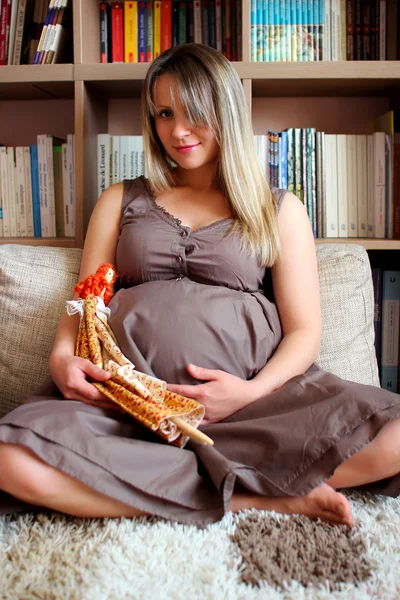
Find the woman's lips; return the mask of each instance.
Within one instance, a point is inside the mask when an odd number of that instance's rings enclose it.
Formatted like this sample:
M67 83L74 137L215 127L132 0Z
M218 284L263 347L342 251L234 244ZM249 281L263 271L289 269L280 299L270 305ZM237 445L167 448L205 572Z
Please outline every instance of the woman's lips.
M189 153L196 149L200 144L199 142L198 144L186 146L178 147L175 148L177 151L184 154Z

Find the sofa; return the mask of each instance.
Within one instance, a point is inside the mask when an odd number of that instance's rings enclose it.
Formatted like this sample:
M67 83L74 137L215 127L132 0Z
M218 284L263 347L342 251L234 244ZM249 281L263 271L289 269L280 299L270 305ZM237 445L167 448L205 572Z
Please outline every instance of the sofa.
M1 333L0 356L0 415L5 414L23 402L24 397L42 384L49 377L48 359L56 326L77 281L81 254L81 249L4 244L0 246L0 329ZM379 386L378 371L374 348L373 305L373 290L368 255L362 246L350 244L326 244L317 246L317 251L322 307L323 331L320 355L317 362L322 368L348 380Z
M337 596L329 594L330 598L342 598L343 589L347 599L400 597L380 594L382 590L397 590L400 579L400 536L393 535L393 526L400 528L400 505L397 499L368 500L367 495L349 492L359 525L349 532L344 526L332 536L328 525L293 516L278 523L274 514L251 510L234 515L228 513L223 520L204 529L166 522L161 519L82 519L47 511L0 516L0 598L103 599L188 598L261 600L274 599L296 600L327 597L335 581L343 582ZM80 249L5 244L0 246L0 416L22 403L25 397L48 379L48 359L56 326L77 280L81 255ZM323 325L321 351L317 362L322 368L349 380L379 386L378 370L374 347L374 303L370 264L365 248L352 244L324 244L317 246ZM326 592L310 591L303 586L318 581ZM282 562L278 557L287 552L292 558ZM367 561L367 546L374 559ZM272 558L265 559L267 547Z

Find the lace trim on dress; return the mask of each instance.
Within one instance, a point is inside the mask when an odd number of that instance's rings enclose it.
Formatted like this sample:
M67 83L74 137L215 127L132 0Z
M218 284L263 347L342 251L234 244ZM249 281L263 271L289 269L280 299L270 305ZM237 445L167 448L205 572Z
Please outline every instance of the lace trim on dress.
M180 229L190 230L192 234L194 234L202 230L206 230L210 228L221 224L225 222L232 221L234 217L226 217L215 221L207 225L205 225L193 230L188 226L183 225L181 220L173 215L169 212L162 206L157 203L156 198L147 178L142 175L141 178L147 194L147 197L152 207L159 213L160 217L164 219L167 222L174 225Z

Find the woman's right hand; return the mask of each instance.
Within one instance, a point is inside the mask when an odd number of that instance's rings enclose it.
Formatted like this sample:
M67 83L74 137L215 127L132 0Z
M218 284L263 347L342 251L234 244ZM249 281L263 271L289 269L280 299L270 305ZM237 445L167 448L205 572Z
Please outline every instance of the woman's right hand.
M67 399L76 400L108 410L115 410L119 412L124 412L118 405L110 400L88 381L87 377L99 382L107 381L111 374L96 366L89 360L68 354L51 355L49 362L49 367L52 378L63 395Z

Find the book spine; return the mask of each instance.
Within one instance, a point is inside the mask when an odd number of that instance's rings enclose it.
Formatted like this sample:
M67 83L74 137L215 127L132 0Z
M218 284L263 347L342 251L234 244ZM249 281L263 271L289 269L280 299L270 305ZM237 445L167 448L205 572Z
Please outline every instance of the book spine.
M373 132L373 174L374 178L373 180L374 216L373 227L374 237L381 239L385 237L385 181L385 132Z
M162 0L161 5L161 52L162 52L172 47L172 0Z
M9 7L8 0L1 0L0 5L0 65L7 65L7 35L9 12Z
M302 155L301 159L302 163L302 200L307 211L308 216L310 220L309 206L308 201L308 174L307 151L307 131L304 127L301 131L301 149Z
M379 60L386 60L386 0L380 0L379 21Z
M287 131L287 165L288 177L287 188L289 192L294 193L295 189L295 163L294 158L295 160L294 151L294 131L291 127Z
M31 166L32 197L33 213L34 235L36 237L41 237L42 233L41 219L40 210L40 199L39 180L38 157L38 146L35 144L30 146Z
M315 32L314 27L314 15L313 6L314 0L307 0L307 32L308 54L308 61L316 61L315 54L316 41L314 37Z
M325 216L326 226L325 224L326 236L328 238L334 238L339 237L338 232L338 193L337 160L337 136L334 134L325 134L326 166L326 193Z
M399 240L400 238L400 143L396 143L396 138L395 136L394 153L394 167L393 190L394 201L393 210L393 238Z
M124 4L120 2L115 2L111 4L111 18L112 40L112 63L124 63Z
M133 1L125 1L124 5L124 63L138 63L138 4L137 0Z
M320 32L319 30L320 26L319 17L320 16L319 9L320 0L311 0L312 7L313 13L313 21L314 55L314 61L321 61L320 55L319 40L319 36Z
M381 361L382 335L382 278L383 272L382 268L373 267L371 270L372 276L374 296L374 325L375 339L374 343L376 356L379 369L380 371Z
M371 60L371 33L370 29L371 25L371 0L363 0L362 7L362 60Z
M109 35L109 21L110 17L109 12L109 5L105 2L101 2L99 6L100 14L100 63L109 63L109 46L110 42Z
M357 176L357 228L358 236L366 238L368 237L368 170L367 147L367 135L356 135L356 142L357 146L356 150L357 164L356 170Z
M146 62L152 62L153 58L153 48L154 44L153 33L153 1L148 1L146 5L146 34L147 32L146 39Z
M47 162L48 184L48 203L50 211L50 233L51 237L56 237L56 216L55 197L54 174L53 142L53 139L51 135L46 135L46 158Z
M381 369L381 386L386 390L397 392L397 379L399 348L399 342L400 320L399 316L400 310L400 271L391 271L383 270L383 277L382 300L382 346Z
M209 46L215 49L216 47L216 9L215 0L209 0L208 4L209 8L208 13L208 20L209 42ZM231 0L231 6L233 6L234 0Z
M325 0L324 9L324 21L325 25L324 46L324 54L325 58L324 60L328 61L332 61L332 43L331 24L332 20L331 7L331 0Z
M112 155L112 183L115 184L121 182L120 175L120 136L113 136L112 141L113 154Z
M280 138L281 142L280 157L280 187L283 189L288 189L288 135L287 131L282 131Z
M15 157L15 152L13 147L7 147L7 174L8 186L9 206L10 228L10 237L18 237L17 205L18 207L18 196L16 188Z
M297 61L297 32L296 9L296 0L290 0L290 38L291 42L290 53L290 61Z
M24 148L20 146L15 147L16 171L16 193L18 197L18 212L17 216L18 230L18 237L27 237L27 229L26 206L25 170L24 161Z
M222 21L221 0L216 0L215 6L216 14L216 49L220 52L222 52ZM238 2L236 6L240 6L240 2ZM239 41L238 39L238 43L239 45Z
M193 43L194 41L194 4L193 0L187 0L187 39L188 43Z
M13 63L14 50L16 27L17 23L18 3L14 0L14 2L10 1L9 3L10 13L10 24L9 28L8 49L7 63L10 67Z
M67 230L67 235L74 237L76 233L76 213L75 190L75 139L74 134L67 134L67 157L69 180L69 227Z
M337 135L337 164L338 186L338 203L339 237L343 237L345 238L349 237L348 226L348 210L347 187L347 156L346 135Z
M309 131L310 146L311 162L311 200L312 220L312 224L313 232L315 239L317 236L317 181L317 176L316 153L316 131L314 128L310 128Z
M125 135L120 136L120 180L123 181L129 178L129 157L130 147L129 136Z
M232 60L232 30L231 26L232 22L231 19L231 15L232 7L231 0L225 0L225 29L226 33L225 37L226 49L226 55L228 60Z
M146 18L146 2L143 0L139 0L138 3L138 62L146 62L146 49L147 45L146 36L147 29Z
M98 134L97 138L98 146L98 198L109 186L110 176L109 167L110 145L110 138L109 134Z
M357 202L357 179L358 175L357 164L357 136L352 134L346 136L347 166L347 188L348 210L348 234L349 238L358 237L358 225Z
M354 24L354 28L355 34L354 33L355 49L355 60L362 60L362 3L361 5L362 0L355 0Z
M199 0L195 0L194 5L194 34L195 40L194 38L195 43L202 43L202 22L201 5ZM221 24L221 45L222 43L222 22ZM221 13L221 20L222 18L222 11ZM222 46L221 49L222 52Z
M62 150L62 146L57 145L53 147L54 184L55 211L56 229L56 237L60 238L66 236L65 227L64 210L63 187L63 166L62 161L63 157Z
M4 237L10 237L10 218L9 197L8 174L7 156L7 152L6 147L0 147L0 180L2 203L3 236Z
M346 59L349 61L354 61L355 56L354 47L354 0L347 0L346 9Z
M154 3L154 20L153 43L153 56L155 60L160 54L161 52L161 1L157 0Z

